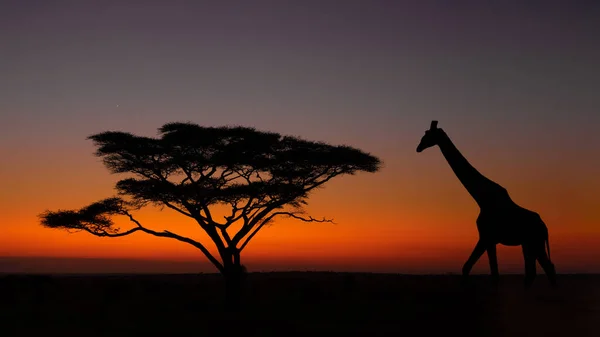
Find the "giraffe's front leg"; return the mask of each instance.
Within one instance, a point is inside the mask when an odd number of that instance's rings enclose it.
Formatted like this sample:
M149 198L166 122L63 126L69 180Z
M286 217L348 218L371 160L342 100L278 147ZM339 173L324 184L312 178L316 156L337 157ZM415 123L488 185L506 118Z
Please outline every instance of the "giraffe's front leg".
M474 249L469 258L464 265L462 269L462 272L463 278L466 278L469 274L471 270L480 257L481 257L486 250L486 244L480 239L477 243Z
M499 280L499 274L496 249L496 244L492 243L490 243L487 248L487 253L489 261L491 275L492 281L495 285L498 284Z
M526 289L531 286L536 276L536 259L535 250L527 243L522 244L522 249L525 262L525 277L524 284Z

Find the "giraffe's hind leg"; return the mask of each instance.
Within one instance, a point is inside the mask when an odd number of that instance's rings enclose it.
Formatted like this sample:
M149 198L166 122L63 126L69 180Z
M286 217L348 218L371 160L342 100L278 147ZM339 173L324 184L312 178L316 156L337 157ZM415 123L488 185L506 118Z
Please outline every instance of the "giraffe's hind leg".
M552 263L547 254L543 243L536 246L537 260L544 271L550 282L552 286L556 286L556 273L554 264Z

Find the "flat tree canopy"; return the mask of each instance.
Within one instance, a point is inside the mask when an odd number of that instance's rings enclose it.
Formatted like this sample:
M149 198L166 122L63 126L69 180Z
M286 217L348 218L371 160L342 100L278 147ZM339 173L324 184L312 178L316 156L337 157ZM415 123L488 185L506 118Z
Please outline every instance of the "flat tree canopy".
M349 146L334 146L247 127L205 127L190 123L166 123L159 130L159 137L153 138L134 135L130 133L110 131L96 134L89 137L97 147L96 154L112 173L124 173L130 175L116 184L117 196L95 202L79 210L47 211L40 215L42 225L46 227L88 232L99 237L117 237L139 232L175 239L192 245L201 251L224 276L240 269L240 253L252 238L264 225L278 216L286 216L305 221L331 221L304 216L303 208L310 192L335 177L360 171L375 172L380 168L380 159ZM192 218L208 235L216 246L219 256L213 256L202 242L167 231L150 230L133 217L133 211L147 205L156 205L170 208L185 216ZM132 222L133 228L122 231L111 220L116 215L126 216ZM215 218L211 212L217 206L230 208L230 213L221 219ZM237 233L230 233L233 224L241 224Z

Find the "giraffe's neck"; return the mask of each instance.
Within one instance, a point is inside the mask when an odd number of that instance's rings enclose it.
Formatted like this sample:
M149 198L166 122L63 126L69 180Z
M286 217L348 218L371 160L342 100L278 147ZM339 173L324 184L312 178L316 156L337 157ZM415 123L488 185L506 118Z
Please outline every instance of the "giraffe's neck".
M487 178L471 165L455 146L446 133L440 130L442 134L442 138L438 143L440 150L455 174L460 181L480 207L491 203L495 204L500 200L504 200L508 195L505 189L496 183Z

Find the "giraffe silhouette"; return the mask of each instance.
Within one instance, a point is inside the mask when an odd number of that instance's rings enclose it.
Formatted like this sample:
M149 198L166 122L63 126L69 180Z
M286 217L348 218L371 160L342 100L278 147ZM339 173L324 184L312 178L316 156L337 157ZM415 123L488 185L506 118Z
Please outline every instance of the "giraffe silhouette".
M525 288L530 287L536 276L536 260L540 264L552 285L556 285L556 274L554 265L550 259L550 250L548 238L548 229L538 213L526 209L516 204L510 197L506 189L486 177L474 168L460 152L443 129L437 127L437 121L432 121L430 129L426 131L415 151L420 152L430 147L437 145L450 166L460 181L479 206L480 212L476 221L479 239L472 253L462 268L463 280L466 280L472 268L482 255L487 251L492 279L496 285L499 280L499 276L496 251L496 245L500 244L508 246L521 246L525 263Z

